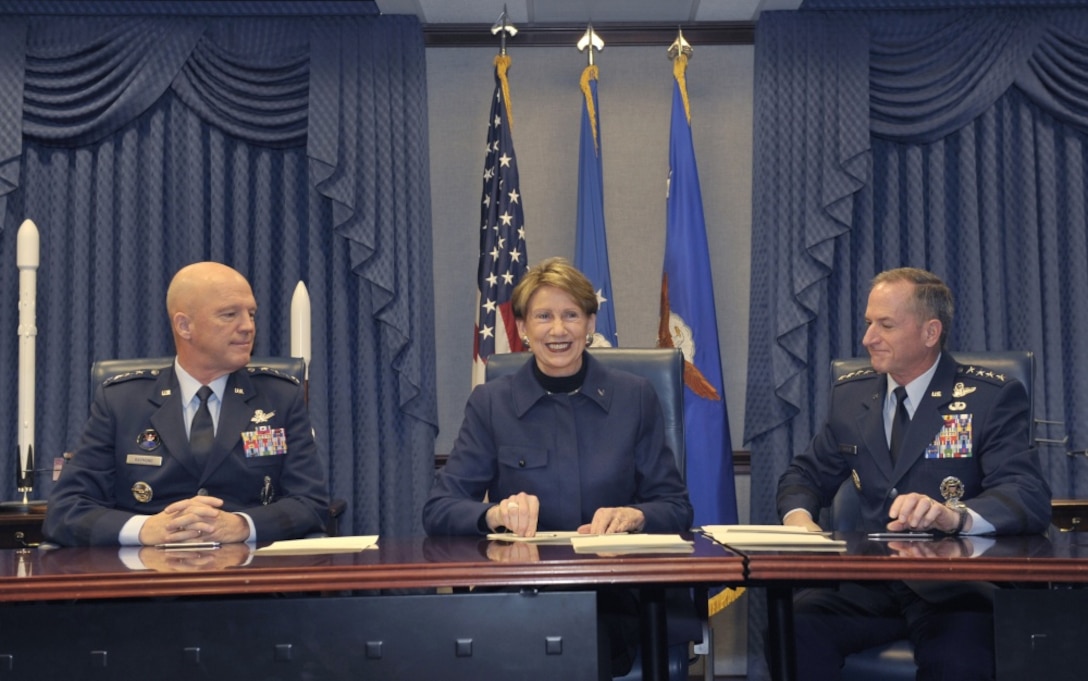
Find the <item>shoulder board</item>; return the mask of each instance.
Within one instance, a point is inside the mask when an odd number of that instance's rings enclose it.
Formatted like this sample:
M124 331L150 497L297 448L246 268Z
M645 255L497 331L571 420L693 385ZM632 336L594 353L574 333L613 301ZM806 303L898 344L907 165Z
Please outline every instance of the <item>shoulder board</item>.
M998 385L1003 385L1014 378L1004 373L994 371L978 365L959 365L957 368L957 378L970 378Z
M864 378L872 378L878 375L876 371L870 367L864 368L844 374L836 379L836 385Z
M132 380L139 379L156 379L164 370L156 368L157 369L139 370L119 374L109 377L103 381L103 385L107 386Z
M298 378L290 374L282 372L278 370L263 366L247 366L247 371L251 376L262 375L266 375L275 377L292 382L297 385L301 384Z

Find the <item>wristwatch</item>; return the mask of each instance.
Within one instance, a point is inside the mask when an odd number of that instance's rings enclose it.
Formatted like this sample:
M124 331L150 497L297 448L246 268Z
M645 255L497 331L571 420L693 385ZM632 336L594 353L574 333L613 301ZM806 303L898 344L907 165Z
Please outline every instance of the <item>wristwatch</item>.
M967 505L957 500L953 501L950 500L946 505L959 513L959 520L957 526L950 534L955 535L961 534L965 527L968 516Z
M961 500L965 492L965 487L962 481L958 478L954 476L948 476L943 479L940 485L940 491L945 501L946 506L960 513L959 521L955 529L948 534L959 535L963 530L967 521L967 507Z

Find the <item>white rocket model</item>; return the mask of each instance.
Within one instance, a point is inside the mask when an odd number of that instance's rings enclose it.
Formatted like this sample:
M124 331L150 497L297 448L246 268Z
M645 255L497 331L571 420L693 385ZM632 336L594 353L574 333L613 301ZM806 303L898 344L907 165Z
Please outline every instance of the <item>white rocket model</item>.
M292 297L290 314L291 342L291 356L304 358L306 370L305 376L307 380L311 356L311 307L309 294L304 282L300 280L297 285Z
M26 219L17 232L17 264L19 271L19 323L18 327L19 345L18 388L18 491L23 492L23 503L27 503L27 495L33 487L35 419L36 341L36 284L40 249L39 232L33 221Z

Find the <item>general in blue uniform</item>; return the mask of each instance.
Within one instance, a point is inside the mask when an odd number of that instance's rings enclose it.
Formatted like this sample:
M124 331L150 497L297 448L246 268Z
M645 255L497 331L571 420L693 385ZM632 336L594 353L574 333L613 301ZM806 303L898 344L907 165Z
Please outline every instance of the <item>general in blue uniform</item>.
M817 518L820 507L827 506L844 479L852 479L859 492L861 519L858 529L870 532L884 531L889 521L889 510L896 495L913 491L941 500L940 484L951 475L963 483L965 505L991 524L998 535L1045 532L1051 517L1050 490L1041 475L1037 453L1030 441L1029 404L1025 387L1014 379L997 375L983 367L958 364L951 354L944 353L911 421L897 462L891 462L882 411L888 383L888 375L869 370L839 381L832 390L828 419L804 453L795 457L781 479L778 490L778 508L781 515L801 507Z
M205 262L185 266L175 275L167 291L166 304L177 354L173 366L161 371L131 373L111 378L98 388L81 441L60 476L50 496L43 532L48 540L64 545L155 545L165 543L269 541L296 538L321 531L328 502L325 461L316 448L301 386L295 379L269 370L246 368L252 353L257 305L249 283L238 271L219 263Z
M984 551L985 540L977 535L1042 533L1050 521L1050 489L1041 474L1031 432L1029 401L1023 384L980 367L960 365L944 350L953 315L952 291L934 274L911 267L883 272L873 280L865 313L867 328L863 341L873 368L841 380L833 387L828 417L805 452L795 458L779 480L777 506L784 523L820 530L814 520L820 508L828 505L844 480L850 480L860 494L860 530L919 531L972 535L962 545L972 553ZM992 584L978 583L909 581L905 582L845 582L834 588L804 590L794 599L798 678L826 681L838 678L845 655L906 637L913 641L919 679L992 679L994 671Z
M133 516L161 513L170 503L199 494L222 498L224 512L244 512L252 519L259 541L274 541L321 532L327 501L325 466L315 444L302 389L294 378L268 369L243 369L232 373L227 381L213 453L203 465L190 454L177 378L172 367L161 371L125 375L111 379L98 389L82 438L71 460L66 464L50 498L44 532L48 539L62 545L117 545L121 527ZM285 433L286 450L279 454L272 448L246 450L243 433L256 433L260 426ZM156 445L146 444L150 433L155 433Z

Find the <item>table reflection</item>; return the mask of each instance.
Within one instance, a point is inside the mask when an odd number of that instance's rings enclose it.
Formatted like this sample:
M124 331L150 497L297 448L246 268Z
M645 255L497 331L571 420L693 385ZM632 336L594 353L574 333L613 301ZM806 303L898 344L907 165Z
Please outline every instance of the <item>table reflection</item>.
M891 555L902 557L921 558L964 558L974 556L975 543L970 537L945 537L929 541L891 541L886 544Z
M246 564L250 559L252 552L250 545L245 543L229 543L214 549L178 550L170 550L152 547L141 547L138 552L138 558L142 567L161 572L179 572L213 570L219 570L237 567Z
M1051 533L1028 535L934 535L931 539L882 541L868 539L866 533L836 533L834 537L846 540L848 549L843 556L881 556L911 558L1034 558L1047 557L1078 558L1078 551L1071 543L1077 536L1070 533L1060 533L1055 530ZM1082 552L1084 556L1088 556L1088 536L1084 536Z
M580 559L588 559L590 556L577 556L569 543L547 544L490 540L480 537L448 536L425 537L423 547L426 561L443 563L456 562L474 562L485 561L503 563L532 563L544 561Z
M486 549L486 555L489 560L497 562L538 562L540 558L539 548L536 544L523 542L506 542L497 540L488 542Z

